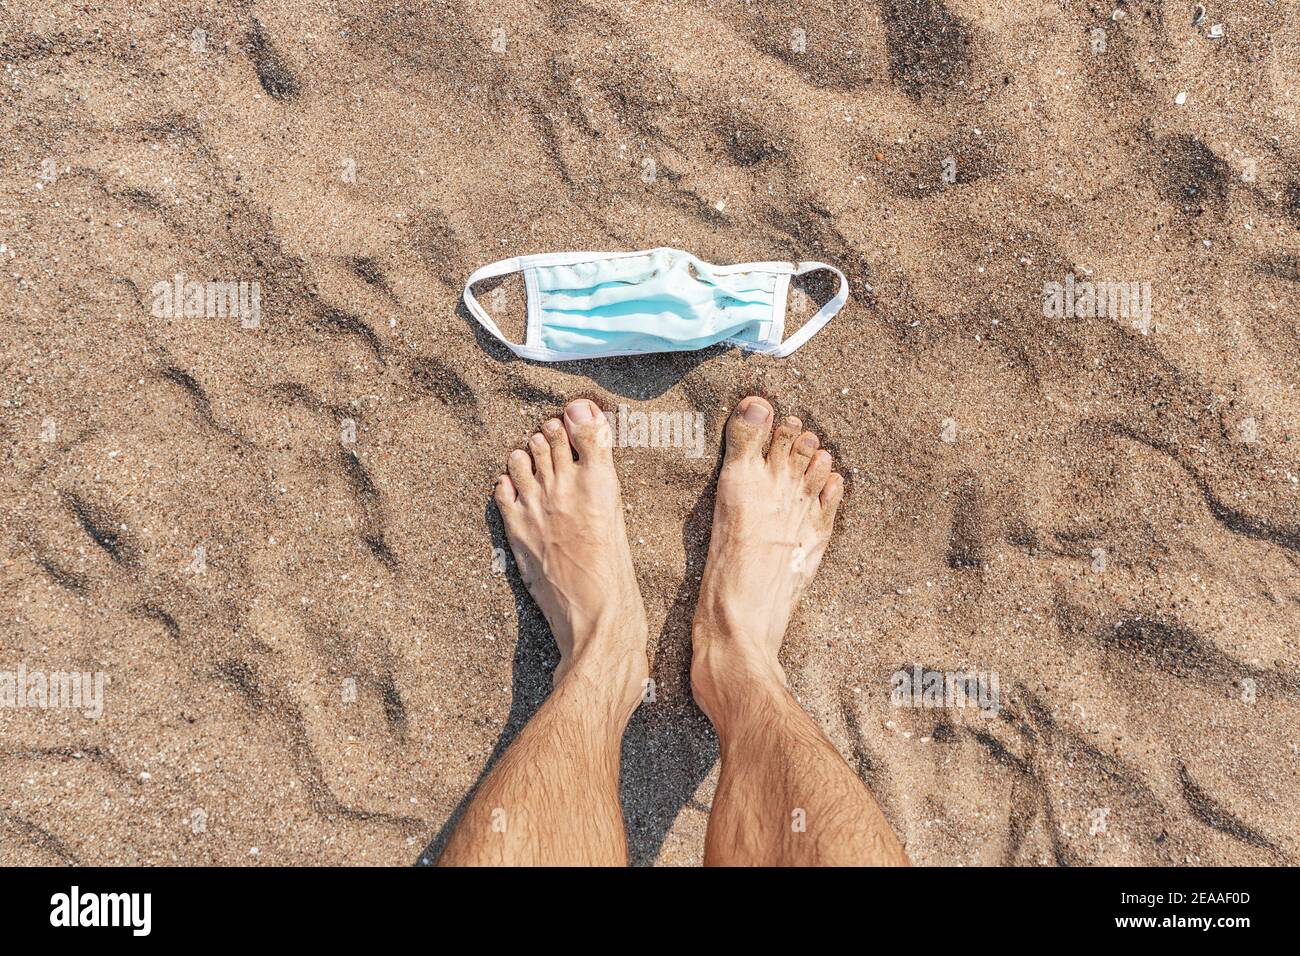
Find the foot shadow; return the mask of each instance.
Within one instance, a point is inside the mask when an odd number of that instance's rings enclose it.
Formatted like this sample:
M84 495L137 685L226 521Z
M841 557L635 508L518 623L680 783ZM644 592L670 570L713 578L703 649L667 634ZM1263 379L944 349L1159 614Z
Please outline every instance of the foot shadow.
M620 795L629 843L629 863L634 866L650 866L656 861L671 826L721 756L715 730L693 700L690 687L691 629L701 573L706 559L719 463L707 487L686 519L682 534L686 557L685 575L656 642L653 671L654 700L643 700L630 721L623 741Z
M416 866L430 866L436 863L470 802L499 759L538 710L551 691L553 674L558 661L558 650L545 619L528 593L513 561L508 561L506 573L519 615L519 631L512 667L512 699L505 725L478 778L416 861ZM494 504L490 502L485 507L485 518L494 546L509 554L509 547L501 517Z

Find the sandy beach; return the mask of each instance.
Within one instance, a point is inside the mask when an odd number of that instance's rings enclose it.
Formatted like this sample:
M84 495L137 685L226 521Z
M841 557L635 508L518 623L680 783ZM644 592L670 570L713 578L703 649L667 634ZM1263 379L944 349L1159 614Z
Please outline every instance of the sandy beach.
M0 708L0 864L414 864L435 859L466 796L546 695L557 650L509 557L490 491L508 453L571 398L587 397L616 416L689 422L688 438L624 442L614 451L649 629L655 697L635 713L624 743L622 797L634 865L698 865L719 763L717 737L689 696L690 622L707 541L723 422L738 398L759 393L818 432L849 483L836 533L782 652L792 690L871 789L916 865L1296 864L1300 849L1300 9L1288 2L1195 3L957 0L854 2L312 2L42 4L12 0L0 14L0 520L0 673L103 675L101 710L21 699ZM521 361L479 328L460 297L471 271L514 254L678 247L712 263L822 260L849 276L849 304L804 347L783 360L731 348L553 364ZM895 675L916 670L996 679L997 706L898 706ZM478 292L516 342L524 329L524 286L517 276ZM835 291L821 274L800 282L787 323L793 329Z

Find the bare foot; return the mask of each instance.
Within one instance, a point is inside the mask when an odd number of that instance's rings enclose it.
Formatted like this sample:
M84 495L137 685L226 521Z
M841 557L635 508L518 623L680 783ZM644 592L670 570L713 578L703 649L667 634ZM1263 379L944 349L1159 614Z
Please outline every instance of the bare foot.
M630 702L638 698L648 671L646 659L647 622L628 546L618 479L612 462L610 424L596 404L582 398L567 405L563 419L550 419L528 442L529 451L514 450L508 458L508 475L500 476L493 496L502 515L511 548L524 582L552 628L562 658L554 677L556 687L572 672L627 693Z
M692 685L697 702L715 724L730 699L749 698L755 684L783 687L786 679L777 658L785 631L798 599L820 563L844 489L843 477L833 472L831 454L818 449L819 441L797 418L789 417L774 432L767 455L762 454L772 428L773 410L766 400L751 395L739 402L727 424L725 456L718 483L709 552L702 579L693 632Z

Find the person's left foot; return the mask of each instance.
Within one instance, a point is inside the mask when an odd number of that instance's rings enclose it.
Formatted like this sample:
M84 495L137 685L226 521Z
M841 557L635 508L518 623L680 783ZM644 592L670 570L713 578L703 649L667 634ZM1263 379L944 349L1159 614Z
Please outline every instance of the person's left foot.
M619 485L612 458L611 427L603 412L592 402L583 398L567 405L562 422L551 418L528 442L529 451L515 450L508 458L508 475L500 476L493 496L503 517L509 543L524 582L550 624L562 657L555 674L556 687L571 671L581 671L604 686L619 681L618 691L634 702L649 672L646 657L647 624L626 535Z

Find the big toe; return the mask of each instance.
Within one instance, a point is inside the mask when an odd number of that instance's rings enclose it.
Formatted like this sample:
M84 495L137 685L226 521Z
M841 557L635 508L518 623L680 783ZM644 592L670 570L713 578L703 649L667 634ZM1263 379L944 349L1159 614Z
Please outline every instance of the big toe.
M565 409L563 422L571 444L579 455L579 464L612 463L612 429L603 411L590 400L578 399L568 404Z
M729 418L726 428L725 462L747 459L756 460L760 458L771 428L773 413L771 405L764 399L757 396L748 396L740 401Z

